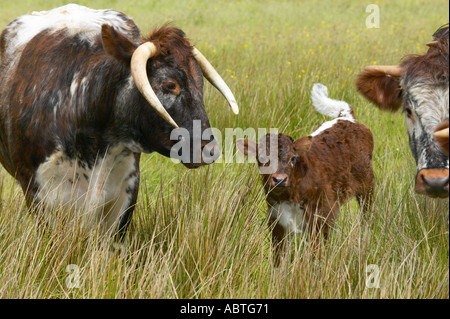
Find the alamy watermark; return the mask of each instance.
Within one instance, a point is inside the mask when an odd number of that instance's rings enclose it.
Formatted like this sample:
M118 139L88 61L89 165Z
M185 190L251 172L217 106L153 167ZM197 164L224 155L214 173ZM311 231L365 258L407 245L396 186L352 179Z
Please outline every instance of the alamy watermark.
M367 17L365 21L366 27L369 28L380 28L380 9L378 5L374 4L369 4L366 8L366 13L370 13Z
M74 264L71 264L67 265L65 270L68 275L65 281L66 286L68 289L79 288L80 288L80 270L78 265Z
M179 128L171 130L170 139L175 142L170 151L170 158L175 163L201 164L222 163L245 163L245 156L236 151L236 141L240 139L246 138L253 141L259 141L258 146L258 158L254 157L249 157L248 162L255 163L257 159L262 164L268 164L260 166L260 170L261 174L271 174L277 171L278 163L278 138L271 138L269 147L267 147L265 137L267 133L278 135L278 128L272 128L268 129L264 128L249 128L245 129L239 128L225 128L225 135L218 128L207 128L202 130L202 124L200 120L194 120L191 132L185 128Z
M370 264L366 266L366 280L365 285L366 283L366 288L380 288L380 278L381 276L379 267L375 264Z

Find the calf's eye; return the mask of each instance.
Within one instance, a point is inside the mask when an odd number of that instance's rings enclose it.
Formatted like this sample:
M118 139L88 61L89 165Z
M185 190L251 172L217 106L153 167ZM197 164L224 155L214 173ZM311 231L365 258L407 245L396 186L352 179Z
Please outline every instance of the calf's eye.
M298 159L298 156L294 156L290 159L290 163L292 167L294 167Z

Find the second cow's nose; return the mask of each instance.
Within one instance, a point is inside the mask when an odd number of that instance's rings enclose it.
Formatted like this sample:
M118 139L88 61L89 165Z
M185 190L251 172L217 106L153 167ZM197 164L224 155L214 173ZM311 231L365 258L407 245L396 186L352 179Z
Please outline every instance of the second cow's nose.
M432 197L448 198L449 192L449 173L448 169L423 169L418 172L416 179L415 190L417 193L426 195Z
M424 175L421 175L421 177L425 186L426 193L431 196L443 197L447 197L449 193L449 176L444 177L440 178L430 178Z

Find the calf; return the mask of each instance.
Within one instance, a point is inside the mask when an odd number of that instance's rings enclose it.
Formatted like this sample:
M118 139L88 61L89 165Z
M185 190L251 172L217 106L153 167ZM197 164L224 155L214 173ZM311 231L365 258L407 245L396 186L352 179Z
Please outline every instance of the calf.
M237 141L238 150L247 156L256 156L260 170L268 164L263 154L276 154L270 157L269 162L278 161L276 172L269 174L260 174L267 197L269 221L272 229L272 239L275 250L274 256L277 265L284 245L284 237L290 233L300 233L307 230L311 233L321 230L326 240L339 211L339 206L355 195L363 210L367 211L371 205L374 188L374 175L372 167L372 154L374 145L372 133L367 127L357 122L351 108L346 102L333 100L328 97L327 88L321 84L314 84L312 91L312 101L317 111L334 119L323 124L311 134L294 141L292 137L282 134L267 134L257 144L247 139L241 139ZM274 141L278 143L277 152L269 153Z

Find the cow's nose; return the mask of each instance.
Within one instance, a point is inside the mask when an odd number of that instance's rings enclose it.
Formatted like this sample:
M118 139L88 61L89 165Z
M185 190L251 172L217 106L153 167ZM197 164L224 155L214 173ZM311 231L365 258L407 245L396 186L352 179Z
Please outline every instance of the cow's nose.
M272 179L272 185L278 187L286 187L287 185L287 180L288 180L287 176L281 177L277 176L273 176Z
M443 197L448 196L449 192L449 176L444 177L440 178L430 178L424 175L421 175L421 177L425 186L426 193L431 196Z
M448 170L444 169L422 169L418 174L416 182L416 192L427 195L431 197L439 197L444 198L448 197L449 193L449 177Z

